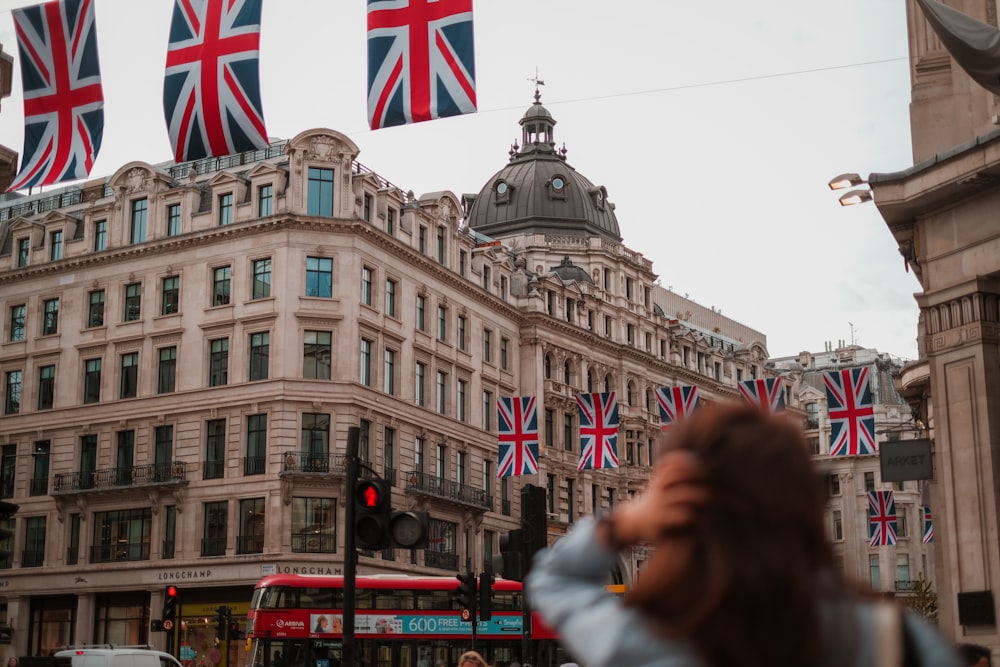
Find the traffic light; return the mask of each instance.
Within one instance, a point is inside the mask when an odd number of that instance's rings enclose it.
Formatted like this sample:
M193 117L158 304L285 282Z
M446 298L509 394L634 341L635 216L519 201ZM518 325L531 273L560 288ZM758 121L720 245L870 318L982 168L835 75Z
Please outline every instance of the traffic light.
M468 612L468 618L475 620L476 604L476 578L474 573L470 572L456 574L459 584L454 590L453 599L458 602L463 611L463 620L466 620L465 610Z
M356 544L358 548L369 550L379 550L387 548L391 545L390 535L391 505L391 486L388 480L377 478L366 478L357 480L354 491L356 506L354 525Z
M245 639L245 634L240 629L239 622L230 618L228 625L227 640L231 641L236 640Z
M5 561L9 561L13 556L13 546L7 543L14 538L15 533L13 523L13 518L19 509L19 505L4 501L0 501L0 527L0 539L0 562ZM8 522L12 522L9 529L5 527Z
M429 541L429 516L428 512L407 510L391 512L390 527L390 538L393 547L400 548L415 549L428 547Z
M479 583L479 619L486 621L491 620L492 616L492 602L493 586L495 579L491 565L487 565L484 571L480 574Z
M216 626L216 636L220 641L224 641L228 633L229 613L229 607L221 606L216 609L217 613Z
M506 579L517 581L523 581L524 575L524 530L516 529L500 536L500 555L501 567L500 574Z
M164 591L164 597L161 618L162 621L169 621L169 626L165 624L163 629L168 630L172 629L176 620L179 592L177 587L173 585L167 585Z
M547 494L545 488L528 484L521 488L521 524L524 546L523 555L522 576L527 576L531 568L532 560L536 552L546 547L548 539L547 530Z

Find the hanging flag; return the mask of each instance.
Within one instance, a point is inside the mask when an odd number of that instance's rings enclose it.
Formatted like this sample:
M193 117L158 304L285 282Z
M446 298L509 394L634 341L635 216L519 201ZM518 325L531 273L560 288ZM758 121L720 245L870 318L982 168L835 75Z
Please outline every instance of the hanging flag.
M928 22L957 64L979 85L996 95L1000 95L1000 31L996 26L986 23L936 0L917 0Z
M934 539L934 535L931 510L929 506L926 506L921 508L923 519L923 528L922 543L933 543Z
M21 166L8 191L81 179L88 176L101 146L104 123L104 103L97 46L94 5L92 0L62 0L12 10L17 37L23 87L25 134Z
M826 388L828 415L831 423L830 444L830 456L866 455L876 453L874 408L869 380L869 367L861 367L825 372L824 379Z
M375 129L476 112L472 0L368 0L367 20L368 68L368 118L371 129Z
M520 397L498 398L497 403L499 451L498 477L516 476L537 473L539 449L538 425L536 397Z
M259 81L259 41L261 0L175 0L170 29L163 93L164 111L175 160L179 162L266 148L269 144L263 117Z
M697 407L699 400L698 386L687 385L674 387L660 387L655 390L661 418L661 430L666 431L679 420L688 415Z
M738 386L741 394L747 402L756 406L766 413L775 414L784 412L785 406L782 378L769 378L767 379L756 379L740 381Z
M576 398L580 415L581 457L578 467L579 470L609 468L618 468L617 444L619 417L615 392L577 394Z
M868 493L869 511L869 534L871 547L895 545L897 533L897 518L893 495L893 491L872 491Z

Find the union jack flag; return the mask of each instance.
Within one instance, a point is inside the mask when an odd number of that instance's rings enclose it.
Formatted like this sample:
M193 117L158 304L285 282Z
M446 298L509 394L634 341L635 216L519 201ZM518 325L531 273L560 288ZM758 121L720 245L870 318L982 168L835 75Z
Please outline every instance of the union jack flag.
M868 367L857 368L837 370L824 373L829 418L831 423L830 456L875 454L875 428L874 411L869 381Z
M259 81L259 41L261 0L175 0L170 30L163 91L164 112L175 158L178 162L265 148L269 145L263 117Z
M18 42L23 87L25 134L21 167L7 191L80 179L88 176L101 146L104 123L104 103L97 46L93 0L61 0L12 10Z
M871 547L895 545L897 538L897 518L893 495L893 491L872 491L868 493L869 513L869 534Z
M660 387L655 390L661 418L661 430L666 431L679 420L688 415L697 407L699 400L698 386L687 385L674 387Z
M472 0L368 0L367 20L368 52L368 118L371 129L381 128L476 112Z
M746 401L758 407L765 413L775 414L784 412L785 407L783 385L781 378L769 378L767 379L755 379L740 381L739 386L739 391Z
M921 508L923 520L923 526L922 543L933 543L934 539L934 535L931 510L929 506L925 506Z
M539 443L536 397L520 397L498 398L497 402L499 453L498 477L504 477L538 473Z
M581 457L577 470L609 468L618 468L617 445L619 422L619 416L615 392L577 394L576 398L580 413Z

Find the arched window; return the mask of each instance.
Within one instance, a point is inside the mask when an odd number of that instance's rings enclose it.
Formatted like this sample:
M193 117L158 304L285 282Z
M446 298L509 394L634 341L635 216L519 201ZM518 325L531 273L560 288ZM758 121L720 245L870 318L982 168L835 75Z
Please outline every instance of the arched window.
M612 391L612 379L610 374L605 376L604 383L604 387L603 391L607 393Z
M653 412L655 407L655 403L654 392L652 388L648 388L646 392L646 402L645 408L647 412Z
M544 374L546 379L551 379L552 377L551 359L551 355L546 355L544 362Z
M587 370L587 393L593 393L595 384L594 375L592 370Z
M635 384L630 380L627 384L627 405L631 406L635 404Z
M563 374L563 382L567 385L571 383L571 368L570 363L568 360L564 363Z

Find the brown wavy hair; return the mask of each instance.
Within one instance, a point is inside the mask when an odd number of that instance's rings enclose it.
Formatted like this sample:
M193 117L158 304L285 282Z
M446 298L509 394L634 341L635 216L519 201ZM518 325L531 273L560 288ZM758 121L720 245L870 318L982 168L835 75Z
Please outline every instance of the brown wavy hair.
M661 451L691 451L699 462L710 499L698 509L694 525L683 534L667 537L662 548L688 548L691 557L683 576L663 581L664 561L655 550L626 597L626 603L642 609L662 635L690 641L709 666L819 665L831 652L823 651L817 601L826 591L843 589L833 567L833 555L824 530L825 489L807 451L801 430L782 417L768 416L755 407L733 404L703 406L677 425L661 442Z

